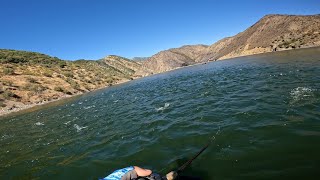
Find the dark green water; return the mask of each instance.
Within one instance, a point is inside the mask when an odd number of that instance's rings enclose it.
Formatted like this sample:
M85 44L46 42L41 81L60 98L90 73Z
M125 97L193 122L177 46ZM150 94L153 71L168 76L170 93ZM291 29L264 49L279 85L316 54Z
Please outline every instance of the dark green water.
M200 149L214 135L215 141L184 173L196 175L206 179L317 179L320 173L320 48L313 48L246 57L210 63L182 69L134 81L121 85L91 93L57 104L45 106L35 111L16 114L0 118L0 179L94 179L106 176L115 169L131 165L136 165L148 168L164 173L179 166Z

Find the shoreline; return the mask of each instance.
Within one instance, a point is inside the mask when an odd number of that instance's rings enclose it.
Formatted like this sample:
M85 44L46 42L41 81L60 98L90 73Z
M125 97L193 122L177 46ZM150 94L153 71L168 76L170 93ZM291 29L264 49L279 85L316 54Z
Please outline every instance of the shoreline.
M14 113L17 113L22 111L27 110L34 108L44 106L42 105L47 105L51 103L57 102L68 99L77 97L78 96L82 95L99 90L104 89L117 85L123 84L132 80L124 80L116 83L111 86L107 86L101 87L91 91L85 92L80 92L76 94L70 95L65 94L59 98L48 101L44 101L36 103L30 104L26 104L20 105L16 107L7 109L3 108L0 108L0 118L8 116ZM138 79L140 79L139 78L135 78ZM143 77L139 77L141 78ZM16 106L15 104L14 106Z
M56 102L82 95L99 90L111 87L115 85L118 85L126 83L131 81L133 80L127 79L128 80L123 80L116 83L111 86L106 86L98 88L88 92L80 92L76 94L71 95L67 95L65 94L59 98L48 101L43 101L39 103L28 104L24 104L17 107L7 109L3 108L0 108L0 117L4 117L9 115L11 114L41 106L55 102ZM203 65L209 63L226 60L233 60L237 58L252 56L259 55L275 53L286 51L292 51L305 49L314 48L319 48L320 46L315 46L311 47L307 47L296 49L291 49L279 51L271 52L256 53L256 54L247 55L232 57L225 59L218 59L215 61L200 62L198 63L187 66L179 67L163 72L152 74L145 76L141 77L137 77L133 79L134 80L143 78L151 76L165 73L184 68L191 67L199 65Z

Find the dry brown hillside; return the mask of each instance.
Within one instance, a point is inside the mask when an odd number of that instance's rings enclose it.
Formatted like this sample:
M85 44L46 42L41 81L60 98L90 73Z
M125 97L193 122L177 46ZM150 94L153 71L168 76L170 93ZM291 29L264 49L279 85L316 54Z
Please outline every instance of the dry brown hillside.
M28 105L32 105L50 101L75 94L79 94L126 81L142 76L148 73L144 73L143 69L140 64L118 56L109 56L101 60L95 61L90 60L64 61L57 58L34 52L21 51L0 49L0 114L8 111L22 108Z
M147 67L156 73L170 70L199 62L204 62L229 58L240 56L249 55L267 52L318 46L320 45L320 15L310 15L306 16L290 15L267 15L246 30L232 37L225 38L209 46L200 45L194 46L184 46L180 48L171 49L157 53L146 61L144 62L146 67Z
M131 79L145 76L150 74L149 70L142 66L141 63L122 57L113 55L110 55L102 59L103 62L114 68L119 70L121 72L127 74L128 78Z
M155 73L163 72L174 69L174 68L179 67L186 66L194 64L202 57L200 57L201 53L209 46L201 45L188 45L179 48L175 48L159 52L144 62L143 61L144 66L151 70Z
M319 46L320 44L320 15L301 16L291 15L268 15L246 30L232 37L223 39L212 45L204 52L201 61L213 60L218 59L223 59L240 56L275 51L287 50L292 49L308 47Z

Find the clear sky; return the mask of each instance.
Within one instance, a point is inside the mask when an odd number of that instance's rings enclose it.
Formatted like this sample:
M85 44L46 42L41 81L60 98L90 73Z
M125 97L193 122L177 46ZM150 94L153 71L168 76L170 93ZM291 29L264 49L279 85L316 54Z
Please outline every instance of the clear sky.
M0 29L0 48L34 51L69 60L82 59L99 59L107 55L113 54L131 58L136 56L145 57L150 56L162 50L189 44L212 44L222 38L234 35L248 28L266 14L292 14L301 15L320 14L320 0L315 0L1 0L0 7L1 24Z

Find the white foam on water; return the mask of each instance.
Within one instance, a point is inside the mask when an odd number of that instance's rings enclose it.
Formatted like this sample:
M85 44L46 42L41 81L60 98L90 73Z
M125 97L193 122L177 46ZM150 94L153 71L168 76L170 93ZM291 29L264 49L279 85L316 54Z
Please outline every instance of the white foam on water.
M293 103L297 102L306 98L306 97L310 97L314 96L314 91L316 91L312 89L307 87L298 87L296 88L295 88L290 91L290 95L293 101Z
M156 108L157 111L162 111L166 109L170 106L170 103L164 103L166 104L162 107Z
M67 125L72 121L67 121L69 122L67 122L63 124Z
M84 126L82 127L76 124L74 124L74 128L76 128L77 132L79 132L83 129L87 128L89 126Z
M37 123L34 124L38 126L43 126L45 124L41 122L37 122Z
M5 134L1 137L0 141L1 139L1 141L4 140L8 139L12 137L13 137L13 136Z
M90 106L88 106L83 108L83 109L87 109L94 108L96 106L94 105Z

